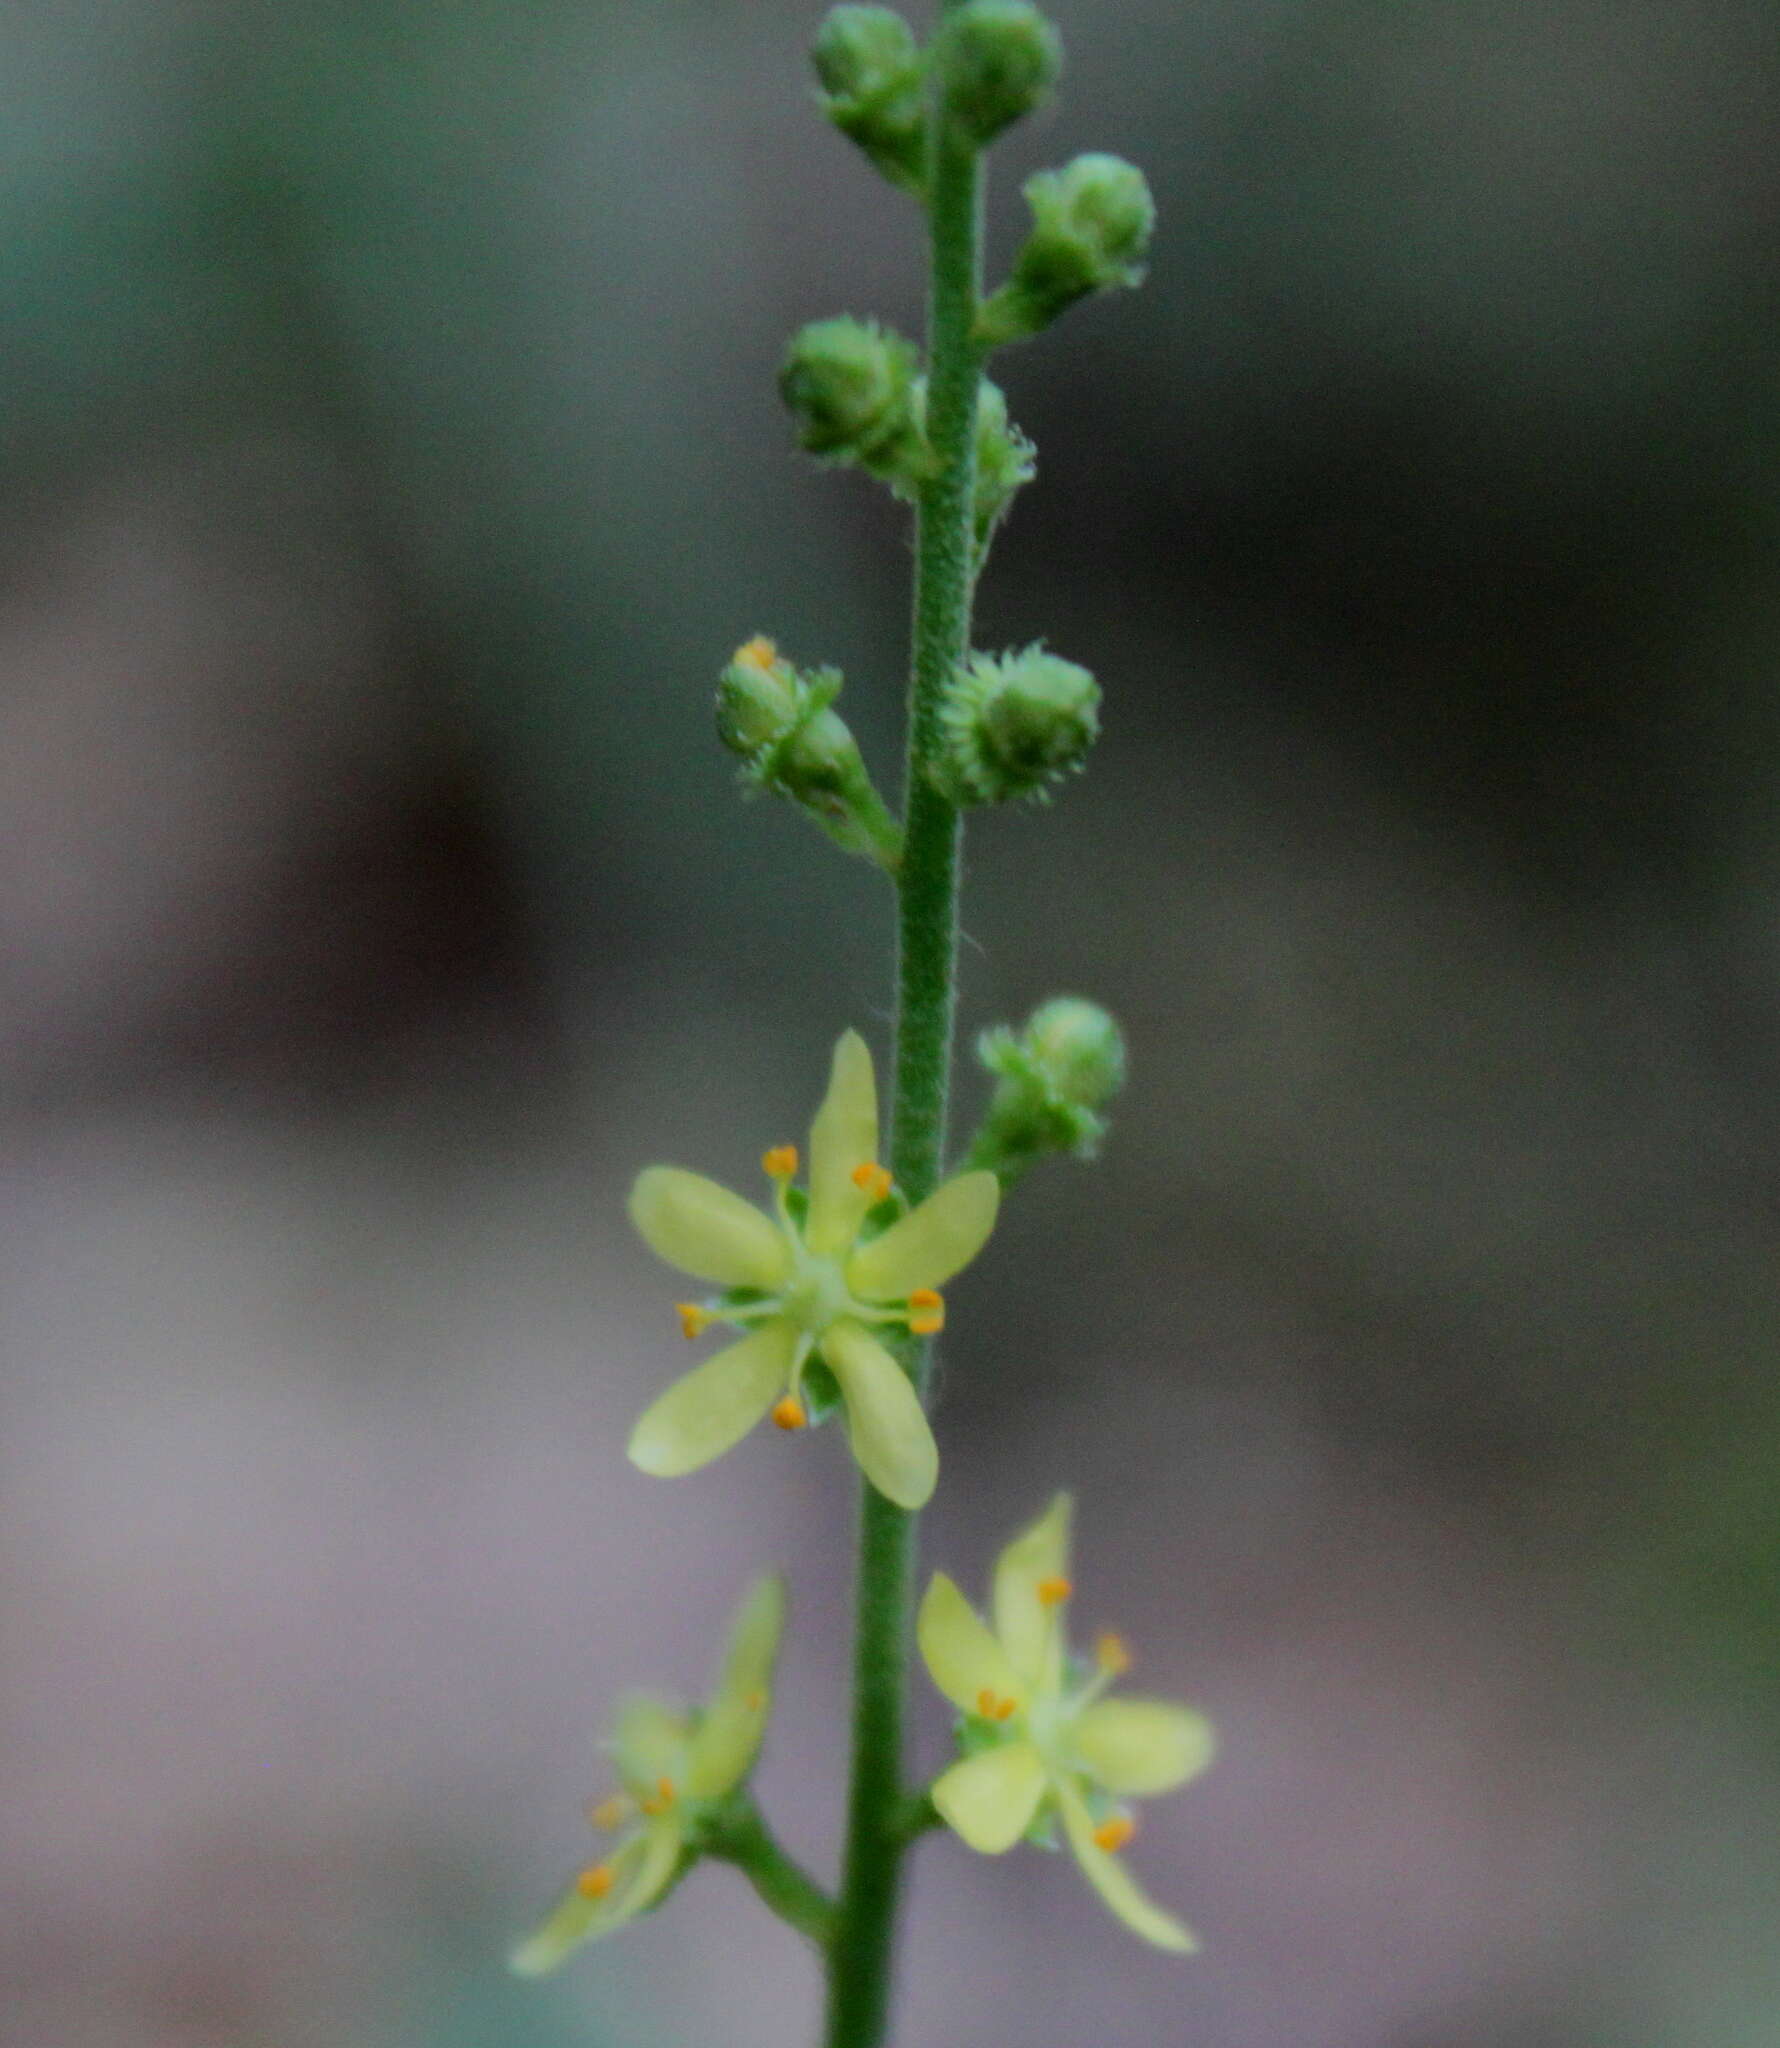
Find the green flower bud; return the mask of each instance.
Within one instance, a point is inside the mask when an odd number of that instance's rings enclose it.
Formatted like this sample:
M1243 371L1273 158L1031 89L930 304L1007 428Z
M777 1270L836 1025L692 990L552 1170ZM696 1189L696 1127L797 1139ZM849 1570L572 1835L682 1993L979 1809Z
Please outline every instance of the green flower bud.
M893 870L900 858L900 831L875 788L852 732L831 706L842 689L842 676L833 668L801 673L779 655L773 641L758 635L740 647L720 675L716 708L717 730L724 745L742 759L744 784L789 799L807 812L843 848Z
M1081 768L1098 731L1099 687L1089 670L1035 647L998 657L976 654L952 679L940 708L947 749L935 773L940 787L952 801L963 806L1021 798L1047 802L1050 787Z
M1009 1183L1047 1152L1091 1159L1108 1128L1099 1111L1125 1083L1125 1048L1118 1024L1104 1008L1079 997L1058 997L1040 1005L1020 1033L997 1025L979 1038L976 1053L985 1067L998 1077L996 1090L968 1158L971 1166L988 1166Z
M1036 448L1009 418L1005 394L987 378L981 382L976 437L976 471L974 513L979 568L995 531L1017 491L1036 475Z
M759 635L739 648L720 676L717 700L717 723L720 740L730 751L751 758L790 732L803 712L805 691L791 665L778 656L773 642Z
M780 375L781 396L797 421L803 449L837 463L856 463L906 496L933 472L935 458L924 434L918 388L917 353L912 344L872 323L839 316L809 324L793 338Z
M833 8L823 22L812 49L812 60L823 90L822 107L830 121L867 155L886 178L918 194L924 190L927 149L924 60L908 23L891 8L848 4Z
M1097 291L1139 284L1155 221L1154 202L1142 173L1124 160L1103 153L1080 156L1060 170L1036 174L1022 187L1033 216L1033 228L1016 258L1012 278L985 303L975 328L978 341L994 346L1037 333L1079 300Z
M972 0L947 20L939 46L943 80L943 106L948 117L973 143L984 144L1049 98L1061 71L1062 51L1059 33L1028 0Z

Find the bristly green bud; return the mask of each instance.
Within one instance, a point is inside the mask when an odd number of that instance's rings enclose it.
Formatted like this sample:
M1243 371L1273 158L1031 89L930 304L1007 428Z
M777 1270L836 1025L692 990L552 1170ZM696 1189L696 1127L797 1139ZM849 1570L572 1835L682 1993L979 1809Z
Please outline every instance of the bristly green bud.
M1036 449L1028 437L1010 421L1005 394L986 377L981 381L976 439L976 469L974 511L977 566L980 570L993 535L1018 490L1034 479L1036 472Z
M1125 1047L1117 1022L1099 1005L1078 997L1058 997L1041 1004L1019 1034L1002 1025L983 1033L977 1044L978 1057L999 1082L970 1152L969 1165L996 1170L1006 1184L1047 1153L1062 1153L1083 1159L1093 1157L1108 1127L1100 1111L1125 1083Z
M1103 290L1139 285L1155 221L1154 203L1143 174L1124 160L1107 154L1087 154L1056 171L1037 173L1022 187L1033 216L1033 228L1017 256L1011 279L985 302L974 332L979 343L996 346L1035 334L1084 297Z
M759 635L739 648L720 676L716 706L717 731L723 744L742 759L744 783L797 803L843 848L893 872L900 858L901 833L871 781L852 731L831 707L842 688L842 675L832 668L801 673L779 655L773 642Z
M840 316L806 325L793 339L780 374L780 394L798 422L800 444L806 451L838 464L858 464L903 495L911 495L933 471L936 463L922 421L916 351L912 343L871 323Z
M833 8L822 23L812 49L813 64L822 87L821 104L829 120L861 149L885 178L920 196L925 190L927 146L925 61L907 21L892 9L873 5L844 4Z
M1051 786L1081 769L1098 731L1099 686L1087 669L1034 647L997 657L977 654L953 676L940 706L946 746L934 777L950 800L961 806L1025 799L1048 802Z
M974 144L984 145L1016 121L1043 103L1054 89L1062 68L1062 44L1056 28L1027 0L972 0L947 19L936 49L942 77L942 102L946 118Z

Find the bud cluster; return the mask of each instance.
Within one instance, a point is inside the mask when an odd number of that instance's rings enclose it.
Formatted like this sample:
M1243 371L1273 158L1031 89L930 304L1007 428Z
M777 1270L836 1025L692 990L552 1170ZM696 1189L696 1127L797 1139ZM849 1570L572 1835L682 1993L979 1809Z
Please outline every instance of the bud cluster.
M1098 730L1099 686L1088 669L1034 647L998 656L975 654L953 677L940 708L947 749L935 777L952 803L965 806L1024 799L1045 803L1053 786L1082 768Z
M1108 1127L1099 1110L1124 1086L1126 1049L1117 1023L1105 1009L1080 997L1058 997L1040 1005L1019 1034L1003 1024L983 1033L977 1044L978 1059L999 1081L971 1153L971 1165L993 1167L1007 1183L1048 1152L1091 1159Z
M772 641L758 636L740 647L720 676L716 702L717 731L723 744L743 761L744 782L792 801L807 812L842 848L893 870L900 856L900 832L872 782L854 735L832 707L842 688L841 672L831 668L802 673L781 657Z

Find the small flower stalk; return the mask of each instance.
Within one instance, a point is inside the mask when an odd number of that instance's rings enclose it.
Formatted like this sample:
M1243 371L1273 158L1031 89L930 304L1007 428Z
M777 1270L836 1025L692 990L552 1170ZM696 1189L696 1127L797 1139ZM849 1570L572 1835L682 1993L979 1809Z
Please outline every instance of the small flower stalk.
M776 1573L754 1579L736 1615L713 1693L696 1709L644 1695L623 1702L607 1749L615 1782L589 1815L606 1840L510 1958L516 1972L534 1977L660 1907L699 1859L735 1865L768 1909L813 1943L827 1975L826 2048L887 2048L901 1859L937 1818L972 1851L998 1857L1021 1841L1067 1846L1091 1888L1126 1927L1160 1951L1189 1952L1194 1935L1131 1874L1134 1803L1187 1784L1211 1758L1209 1724L1188 1707L1115 1693L1131 1657L1111 1634L1084 1659L1069 1647L1070 1505L1066 1494L1000 1553L986 1621L942 1572L916 1607L914 1518L954 1469L927 1413L932 1341L947 1326L949 1285L985 1251L1006 1193L1043 1156L1094 1157L1126 1066L1120 1028L1098 1004L1064 995L977 1040L993 1092L963 1160L947 1166L964 822L977 807L1018 802L1041 806L1086 765L1099 731L1102 687L1087 668L1034 643L1002 654L972 650L974 589L1015 497L1036 477L1036 448L982 368L990 349L1035 334L1084 297L1140 281L1155 212L1141 172L1095 153L1026 181L1032 226L1001 289L982 297L983 152L1054 93L1063 60L1058 30L1030 0L943 0L925 45L892 7L846 1L822 19L811 48L821 113L884 177L922 205L932 261L924 348L868 318L821 318L793 335L778 380L801 447L824 464L860 469L915 509L916 562L902 803L886 804L839 709L840 671L798 667L764 634L745 639L719 673L714 718L746 789L797 805L837 847L880 868L896 892L894 1093L881 1120L876 1069L864 1037L842 1031L804 1149L776 1142L760 1157L766 1188L758 1203L679 1165L645 1165L630 1190L629 1215L648 1248L693 1283L673 1311L688 1343L722 1327L728 1339L655 1393L629 1432L628 1462L647 1479L682 1479L724 1457L767 1421L793 1442L835 1417L859 1476L851 1776L841 1886L832 1897L778 1845L749 1785L768 1721L787 1594ZM905 1774L904 1684L911 1632L935 1684L955 1710L956 1757L924 1788Z
M1124 1085L1127 1057L1120 1027L1104 1008L1080 997L1053 998L1036 1009L1019 1033L1002 1024L982 1033L977 1042L977 1058L998 1082L969 1156L969 1165L995 1171L1006 1189L1041 1158L1054 1153L1088 1161L1095 1157L1108 1127L1101 1110Z
M780 655L773 641L758 635L738 648L720 676L716 705L717 730L722 743L742 760L744 783L784 798L804 810L840 848L894 872L901 852L901 832L872 781L852 732L832 707L843 686L839 670L798 671Z
M1037 173L1023 187L1033 218L1032 230L1018 253L1011 278L984 304L976 323L977 341L992 348L1023 339L1042 331L1078 302L1092 294L1139 285L1155 222L1155 207L1144 174L1123 160L1107 154L1087 154L1059 170Z
M958 807L1015 801L1048 802L1058 784L1082 770L1099 731L1100 687L1088 670L1036 646L1002 656L976 655L953 678L940 709L947 749L934 770L936 782Z
M1173 1791L1204 1770L1212 1755L1212 1731L1202 1715L1170 1702L1106 1695L1131 1662L1119 1636L1102 1634L1091 1661L1071 1656L1063 1620L1070 1596L1070 1497L1060 1494L1041 1518L1003 1550L993 1573L993 1626L984 1623L948 1576L935 1573L919 1612L918 1643L933 1682L959 1711L958 1738L963 1756L930 1786L931 1802L945 1822L971 1849L999 1856L1024 1838L1051 1847L1056 1822L1083 1873L1108 1908L1134 1933L1158 1948L1185 1954L1198 1945L1186 1925L1147 1896L1120 1857L1137 1830L1130 1801Z

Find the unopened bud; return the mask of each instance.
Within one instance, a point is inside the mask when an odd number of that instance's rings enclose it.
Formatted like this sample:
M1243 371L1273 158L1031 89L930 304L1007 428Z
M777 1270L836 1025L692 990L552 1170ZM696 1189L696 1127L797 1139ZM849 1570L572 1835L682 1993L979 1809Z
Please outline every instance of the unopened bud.
M792 801L814 818L837 844L890 870L900 858L900 832L874 786L852 732L831 706L843 687L841 674L832 668L801 673L779 655L772 641L759 636L740 647L719 676L716 723L723 744L742 759L744 783Z
M772 641L758 636L740 647L720 676L716 708L719 737L728 749L747 758L790 733L804 707L805 691L790 663L780 658Z
M948 19L939 45L945 112L955 127L976 144L984 144L1049 98L1061 72L1062 50L1058 31L1028 0L971 0Z
M970 1154L972 1164L990 1167L1010 1182L1045 1153L1066 1153L1079 1158L1092 1158L1107 1128L1100 1110L1124 1084L1125 1046L1117 1023L1103 1007L1078 997L1058 997L1041 1004L1018 1034L1006 1026L996 1026L978 1038L978 1058L997 1078L997 1088Z
M1051 786L1081 769L1098 730L1099 687L1089 670L1035 647L998 657L976 654L953 678L940 708L947 748L935 776L945 794L962 806L1022 798L1046 802Z
M1097 291L1139 284L1155 221L1154 203L1142 172L1123 160L1106 154L1087 154L1056 171L1038 173L1022 187L1033 216L1033 229L1017 255L1011 280L985 302L976 327L977 340L993 346L1036 333L1077 301Z
M841 316L808 324L793 338L780 377L781 396L798 422L800 443L809 452L838 463L856 463L904 492L912 491L933 469L934 459L925 437L918 392L917 355L912 344L872 323Z
M925 63L908 23L890 7L848 4L834 7L822 23L812 49L812 60L823 90L822 107L828 118L893 182L918 193L924 189L926 162Z

